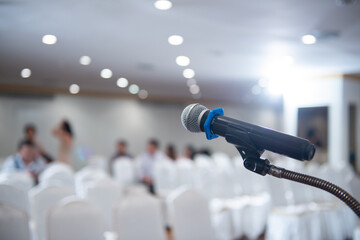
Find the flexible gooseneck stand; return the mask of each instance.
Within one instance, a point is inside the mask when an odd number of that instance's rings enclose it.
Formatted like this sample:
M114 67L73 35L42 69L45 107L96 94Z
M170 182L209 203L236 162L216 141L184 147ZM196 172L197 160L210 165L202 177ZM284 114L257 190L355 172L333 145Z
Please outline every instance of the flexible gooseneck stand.
M241 141L243 143L241 146L235 145L244 161L244 167L251 171L259 174L263 176L267 174L278 178L282 178L297 182L315 187L326 191L332 194L341 200L353 210L356 215L360 218L360 204L354 197L344 190L336 185L330 182L311 176L299 173L275 166L270 164L269 160L260 157L263 152L263 150L256 149L255 145L247 144L252 141L248 137L246 133L240 131L238 132L234 132L230 135L225 137L229 143L233 143ZM246 141L240 140L245 138Z

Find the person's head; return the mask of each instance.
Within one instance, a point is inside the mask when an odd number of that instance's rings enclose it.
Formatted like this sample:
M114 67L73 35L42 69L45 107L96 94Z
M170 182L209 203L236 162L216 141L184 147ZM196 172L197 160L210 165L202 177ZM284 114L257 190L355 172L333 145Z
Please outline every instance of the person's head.
M193 146L191 145L187 145L185 148L185 157L189 159L193 159L195 154L195 150Z
M158 150L159 144L159 142L155 139L151 139L148 141L147 148L147 152L151 155L156 154L154 153Z
M169 144L166 149L166 154L170 159L175 160L176 160L177 156L176 158L176 150L174 145L173 144Z
M27 124L24 128L25 139L32 140L34 140L36 133L36 127L32 124Z
M61 123L61 129L65 132L71 137L75 136L74 135L72 128L70 124L67 120L63 120Z
M36 149L34 143L30 140L23 140L19 143L18 148L18 152L25 163L28 164L35 160L36 156Z
M123 140L119 140L117 143L116 148L117 153L120 154L126 154L127 150L127 142Z

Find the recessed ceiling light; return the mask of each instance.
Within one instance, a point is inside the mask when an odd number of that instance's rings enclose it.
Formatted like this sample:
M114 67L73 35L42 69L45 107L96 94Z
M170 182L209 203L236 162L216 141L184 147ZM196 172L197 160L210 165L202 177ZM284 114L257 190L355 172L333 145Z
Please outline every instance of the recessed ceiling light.
M176 63L180 66L188 66L190 63L190 59L186 56L180 56L176 57Z
M80 60L80 64L85 65L89 65L91 62L91 58L88 56L81 56L79 62Z
M256 85L255 84L252 88L252 93L255 95L259 95L261 93L261 89L260 86Z
M138 95L140 99L146 99L148 96L148 92L146 90L142 89L143 90L140 90Z
M172 6L172 2L171 2L167 0L157 0L154 4L155 8L156 8L160 10L167 10L171 8Z
M29 78L31 75L31 70L29 68L25 68L21 70L21 77L24 78Z
M181 45L183 42L183 37L179 35L172 35L170 36L169 36L168 40L169 44L177 46L175 45Z
M103 78L107 79L112 77L112 71L109 69L103 69L100 74L102 78Z
M188 69L190 68L186 69L183 71L183 75L184 77L189 79L194 77L195 75L195 73L193 69Z
M137 94L139 91L139 86L135 84L133 84L129 86L129 92L132 94Z
M42 41L44 44L51 45L55 44L57 41L57 37L54 35L45 35L42 37Z
M72 84L71 86L70 84L69 91L71 94L75 94L79 93L80 89L79 85L76 84Z
M192 79L188 79L187 82L187 86L190 87L193 85L196 85L197 83L197 81L195 79L191 78Z
M200 89L198 85L192 85L192 87L191 85L189 89L192 94L198 94L200 91Z
M117 81L117 86L121 88L124 88L128 86L128 80L125 78L119 78Z
M316 42L316 37L312 35L303 35L301 39L303 43L309 45L311 44L315 44Z

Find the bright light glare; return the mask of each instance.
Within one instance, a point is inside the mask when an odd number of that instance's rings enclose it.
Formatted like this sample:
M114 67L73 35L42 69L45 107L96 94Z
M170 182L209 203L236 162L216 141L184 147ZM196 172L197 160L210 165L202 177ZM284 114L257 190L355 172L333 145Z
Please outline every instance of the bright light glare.
M200 89L198 85L192 85L189 89L192 94L198 94L200 91Z
M79 61L81 65L89 65L91 62L91 58L88 56L81 56Z
M160 10L167 10L171 8L172 6L172 2L171 2L167 0L157 0L154 4L155 8L156 8Z
M190 63L190 59L186 56L180 56L176 57L176 63L180 66L188 66Z
M265 88L268 86L268 80L266 78L263 78L259 79L258 83L260 87Z
M102 78L103 78L107 79L112 77L112 71L109 69L103 69L100 74Z
M138 95L140 99L146 99L148 96L148 92L146 90L142 89L143 90L140 90Z
M117 86L121 88L124 88L128 86L128 80L125 78L119 78L117 81Z
M193 69L186 69L183 71L183 75L184 77L189 79L194 77L195 75L195 73Z
M169 36L168 40L169 44L177 46L177 45L181 45L183 42L183 37L179 35L173 35Z
M196 85L197 83L197 81L195 79L191 78L192 79L188 79L187 82L187 86L190 87L193 85Z
M133 84L129 86L129 92L132 94L137 94L139 91L139 86L135 84Z
M286 89L286 82L284 80L280 79L271 79L269 82L268 89L269 93L273 95L280 95L284 94L284 90Z
M29 78L31 75L31 70L28 68L24 68L26 69L22 69L21 73L21 77L24 78Z
M309 45L311 44L315 44L316 42L316 37L312 35L303 35L301 39L303 43Z
M57 37L54 35L45 35L42 37L42 41L44 44L51 45L55 44L57 41Z
M80 89L79 85L76 84L72 84L71 86L70 84L69 91L71 94L75 94L79 93Z

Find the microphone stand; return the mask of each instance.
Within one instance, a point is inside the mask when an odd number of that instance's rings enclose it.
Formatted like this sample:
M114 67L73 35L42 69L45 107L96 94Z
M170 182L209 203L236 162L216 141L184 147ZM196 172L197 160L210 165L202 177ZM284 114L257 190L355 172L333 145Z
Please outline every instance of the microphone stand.
M237 149L242 157L244 162L244 167L249 170L264 176L267 174L278 178L282 178L286 179L318 188L326 191L332 194L341 200L352 209L355 214L360 218L360 203L351 195L346 191L334 184L325 180L308 175L299 173L275 166L270 164L269 160L261 158L261 154L265 151L263 150L259 150L249 137L247 133L240 130L236 130L226 136L225 138L227 142L234 144ZM239 141L241 144L239 145Z

